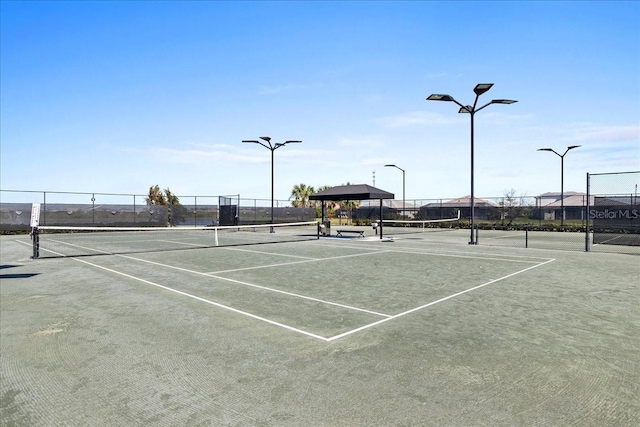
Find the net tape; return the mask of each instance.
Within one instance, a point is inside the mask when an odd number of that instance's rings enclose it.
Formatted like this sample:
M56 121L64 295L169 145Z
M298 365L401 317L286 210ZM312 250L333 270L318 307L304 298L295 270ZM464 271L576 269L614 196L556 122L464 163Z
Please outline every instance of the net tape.
M150 252L246 245L310 240L319 238L319 227L316 221L270 224L206 227L86 227L42 226L32 229L33 250L33 258L103 255Z
M444 228L448 229L452 226L457 225L461 217L460 211L458 211L456 217L451 218L427 220L382 220L382 224L384 228L384 232L387 234L424 232L429 229L439 229Z

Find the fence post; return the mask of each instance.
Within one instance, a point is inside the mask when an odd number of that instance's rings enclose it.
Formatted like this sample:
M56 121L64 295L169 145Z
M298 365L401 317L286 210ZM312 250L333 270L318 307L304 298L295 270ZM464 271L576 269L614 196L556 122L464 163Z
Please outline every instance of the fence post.
M590 251L589 233L590 219L590 175L587 171L586 178L587 178L586 187L587 192L586 197L586 217L585 238L585 251L588 252Z

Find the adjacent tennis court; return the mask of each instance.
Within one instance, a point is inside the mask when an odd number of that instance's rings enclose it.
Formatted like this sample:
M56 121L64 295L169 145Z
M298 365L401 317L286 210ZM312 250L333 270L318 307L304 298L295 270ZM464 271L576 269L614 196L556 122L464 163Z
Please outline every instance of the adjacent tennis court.
M635 425L640 423L640 344L638 311L640 267L637 256L466 245L468 230L427 230L380 240L369 228L364 237L318 237L312 224L291 231L236 228L231 234L205 230L173 230L165 235L112 231L106 235L83 233L40 236L40 260L29 259L34 249L29 236L2 236L1 330L2 340L2 420L8 425L251 425L259 426L514 425Z

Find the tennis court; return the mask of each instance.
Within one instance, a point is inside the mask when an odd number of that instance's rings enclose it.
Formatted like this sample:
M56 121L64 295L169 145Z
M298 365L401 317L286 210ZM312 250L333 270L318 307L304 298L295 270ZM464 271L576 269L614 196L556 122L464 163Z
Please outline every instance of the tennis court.
M2 348L1 422L6 425L220 425L228 426L551 425L627 426L640 424L640 316L638 312L640 267L638 256L467 245L468 230L433 231L380 240L369 228L365 237L316 237L310 229L290 238L263 240L237 232L227 245L214 245L193 233L175 233L139 246L135 235L97 236L79 234L72 242L57 234L40 242L41 259L31 261L32 247L29 236L1 236L2 274L0 309Z

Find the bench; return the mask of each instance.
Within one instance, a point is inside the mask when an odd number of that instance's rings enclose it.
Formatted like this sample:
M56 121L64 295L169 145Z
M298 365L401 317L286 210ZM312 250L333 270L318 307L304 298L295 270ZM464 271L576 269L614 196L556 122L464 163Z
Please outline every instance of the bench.
M355 233L360 235L360 237L364 237L364 230L336 230L336 236L338 236L342 237L342 234L345 233Z

